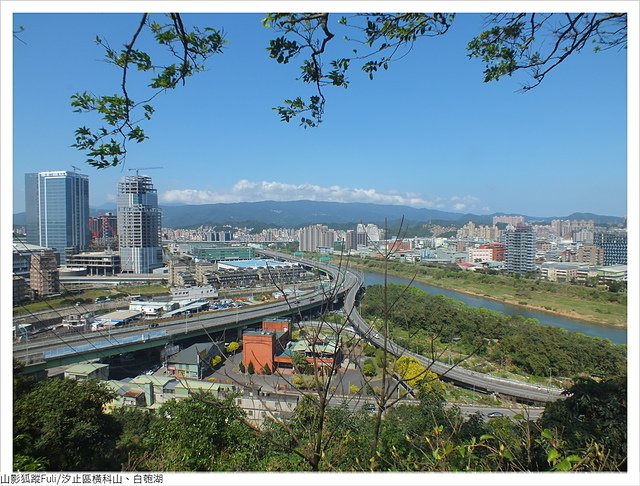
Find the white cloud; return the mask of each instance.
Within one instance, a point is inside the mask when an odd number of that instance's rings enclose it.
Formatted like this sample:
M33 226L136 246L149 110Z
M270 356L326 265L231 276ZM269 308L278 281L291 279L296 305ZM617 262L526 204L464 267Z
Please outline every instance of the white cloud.
M159 196L163 203L174 203L197 204L247 202L270 200L280 201L307 200L339 202L353 202L400 205L424 208L461 210L474 208L480 200L475 196L454 196L447 198L436 196L426 198L419 194L413 193L404 193L395 191L385 192L370 188L354 188L335 185L329 186L322 186L308 183L294 184L272 181L253 181L242 179L235 183L230 191L216 191L196 189L175 189L166 191Z

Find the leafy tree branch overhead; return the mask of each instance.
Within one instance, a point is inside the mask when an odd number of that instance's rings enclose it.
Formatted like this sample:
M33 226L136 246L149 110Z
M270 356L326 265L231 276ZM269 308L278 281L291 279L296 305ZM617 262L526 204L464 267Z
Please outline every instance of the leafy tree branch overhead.
M275 33L266 49L267 55L281 65L299 62L297 79L307 86L311 93L290 97L273 109L283 123L297 120L303 128L316 127L322 122L327 100L325 93L331 87L348 88L353 68L357 69L371 79L411 53L414 44L421 39L444 36L455 24L455 13L362 13L348 14L320 13L270 13L263 20L263 25ZM100 168L119 165L125 161L128 143L140 143L148 138L142 126L154 116L153 99L160 94L186 84L188 78L205 69L207 61L214 55L222 53L227 42L223 30L210 27L187 27L180 13L143 14L129 40L120 48L113 48L106 39L97 36L96 43L104 48L105 60L121 71L120 85L114 94L97 95L89 91L74 94L70 100L75 112L94 114L93 127L82 126L76 130L74 147L84 153L88 164ZM496 81L520 71L530 77L520 88L528 92L544 81L550 73L568 58L589 46L594 50L625 49L627 44L627 17L625 13L508 13L486 15L484 30L467 43L468 58L482 61L484 82ZM130 85L134 72L143 77L147 88L132 95ZM152 45L147 51L139 47L144 39Z
M122 71L120 91L112 95L97 96L89 92L77 93L71 97L71 104L75 112L98 114L103 125L92 129L84 126L77 129L73 146L86 153L86 162L99 168L117 165L125 161L128 142L142 143L147 137L140 124L144 120L150 120L155 110L149 103L161 93L175 88L180 84L185 85L187 78L205 69L205 63L212 55L221 53L225 43L224 32L209 27L186 29L179 13L166 14L165 23L155 22L150 14L143 14L131 40L119 50L112 48L106 40L96 36L95 42L105 49L105 60ZM134 100L129 93L129 74L131 67L147 75L148 89L141 100ZM151 54L135 47L143 33L150 33L155 43L154 50ZM152 59L168 57L168 61L157 64Z

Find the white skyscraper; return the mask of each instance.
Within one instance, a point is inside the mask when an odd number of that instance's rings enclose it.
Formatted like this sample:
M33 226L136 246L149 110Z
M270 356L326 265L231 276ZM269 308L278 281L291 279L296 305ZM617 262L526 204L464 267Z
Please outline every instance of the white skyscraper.
M126 176L118 183L117 209L118 233L122 273L149 273L154 269L162 266L162 251L160 238L161 222L161 213L158 207L157 190L153 188L150 176Z

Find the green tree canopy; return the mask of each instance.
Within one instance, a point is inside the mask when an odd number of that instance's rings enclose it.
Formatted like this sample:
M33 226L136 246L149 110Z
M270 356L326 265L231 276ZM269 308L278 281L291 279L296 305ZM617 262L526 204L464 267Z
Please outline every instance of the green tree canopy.
M14 454L41 459L49 471L88 470L108 470L119 469L120 465L115 463L113 453L121 429L116 420L103 412L103 406L114 398L114 394L103 385L95 381L78 382L64 379L62 380L46 380L39 383L32 390L14 402Z
M145 465L152 470L177 471L207 471L227 469L226 460L235 452L242 451L244 447L251 450L253 433L242 420L243 412L229 399L220 400L207 393L198 393L179 401L174 400L164 403L158 412L158 420L154 421L145 439L146 447L150 452Z

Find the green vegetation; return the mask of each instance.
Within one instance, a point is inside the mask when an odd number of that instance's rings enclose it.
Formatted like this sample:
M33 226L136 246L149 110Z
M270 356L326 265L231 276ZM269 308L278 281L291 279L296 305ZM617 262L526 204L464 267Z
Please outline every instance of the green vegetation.
M102 385L94 381L81 383L70 380L47 380L21 389L22 393L14 403L14 452L16 461L27 468L50 470L100 470L112 467L113 462L118 460L115 446L120 430L115 418L102 412L102 407L114 397L113 393Z
M473 308L455 300L440 296L434 296L416 288L389 284L387 301L395 303L388 316L392 339L412 350L428 355L435 349L436 358L446 362L451 351L455 363L461 357L473 355L493 364L514 372L535 375L542 378L552 375L558 377L571 377L581 374L597 376L610 376L619 374L626 369L626 346L613 345L609 341L542 325L538 321L517 316L507 316L489 310ZM383 286L373 286L368 288L361 305L362 316L375 325L377 316L384 315Z
M122 284L117 286L118 291L127 295L158 295L169 294L170 292L168 287L164 285L156 284L149 283L149 284L140 285L136 285Z
M39 312L73 306L78 302L84 305L93 304L97 297L109 297L113 299L118 297L122 297L122 294L103 289L92 289L74 293L68 292L58 296L43 299L30 303L24 303L17 307L14 307L14 316L19 316Z
M388 266L388 274L409 279L415 276L415 280L427 284L463 292L530 308L581 319L592 322L621 327L625 327L627 322L627 294L623 292L612 292L599 288L592 288L569 284L563 284L513 276L464 271L453 266L442 267L408 264L403 262L389 261ZM379 259L350 260L349 265L359 270L378 272L384 272L384 262Z
M22 377L14 378L14 468L18 471L40 470L63 471L368 471L626 471L626 376L600 382L587 380L576 383L569 391L569 398L550 404L538 422L529 421L522 417L492 419L486 423L478 414L465 419L457 408L448 407L439 393L423 392L417 405L401 405L390 409L382 416L378 445L372 450L376 419L361 407L331 406L321 415L317 399L311 393L301 399L292 416L285 423L268 419L260 430L246 422L244 412L235 405L233 396L221 400L204 393L196 393L183 400L166 402L156 411L125 408L106 413L103 407L115 396L105 386L94 381L79 382L51 379L38 383ZM319 453L313 453L318 430L322 439Z

